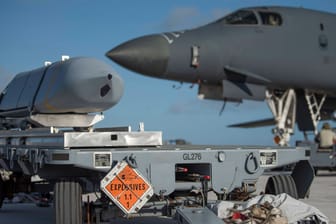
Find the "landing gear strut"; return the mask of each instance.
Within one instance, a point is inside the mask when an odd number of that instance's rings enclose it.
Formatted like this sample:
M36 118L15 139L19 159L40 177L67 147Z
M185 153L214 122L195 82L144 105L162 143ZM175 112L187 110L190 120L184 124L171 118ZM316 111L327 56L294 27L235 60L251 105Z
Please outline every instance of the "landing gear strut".
M275 119L276 126L273 130L273 134L275 135L274 140L278 145L283 146L287 146L289 143L290 137L294 132L294 128L296 116L296 95L294 89L289 89L285 91L281 91L275 90L271 91L267 90L266 93L266 100L269 107Z
M319 99L316 94L307 90L305 90L305 97L308 107L311 116L311 120L314 128L314 133L317 134L317 126L319 122L321 119L321 110L324 103L327 95L325 94L323 94Z
M289 144L290 137L294 132L294 127L296 122L297 102L297 94L294 89L290 89L286 90L266 90L266 100L269 107L273 115L275 120L276 126L273 130L274 138L275 143L281 146L288 146ZM309 129L304 129L301 127L303 131L314 131L315 134L317 134L317 128L318 124L321 119L321 110L326 98L326 94L320 95L316 93L306 90L304 90L301 99L305 102L304 106L306 113L299 115L305 117L304 122L309 123Z

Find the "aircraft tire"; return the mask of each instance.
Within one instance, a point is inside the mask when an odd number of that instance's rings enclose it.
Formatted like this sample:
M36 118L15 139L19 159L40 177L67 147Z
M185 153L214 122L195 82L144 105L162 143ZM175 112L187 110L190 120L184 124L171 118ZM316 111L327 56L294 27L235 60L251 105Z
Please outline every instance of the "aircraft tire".
M70 180L60 181L55 184L54 194L55 193L54 203L55 223L58 224L64 224L68 223L75 224L82 224L82 187L78 181Z
M270 194L277 195L283 193L285 193L296 199L298 199L298 195L296 185L292 176L288 175L276 175L269 177L269 178L266 185L265 192L266 194Z

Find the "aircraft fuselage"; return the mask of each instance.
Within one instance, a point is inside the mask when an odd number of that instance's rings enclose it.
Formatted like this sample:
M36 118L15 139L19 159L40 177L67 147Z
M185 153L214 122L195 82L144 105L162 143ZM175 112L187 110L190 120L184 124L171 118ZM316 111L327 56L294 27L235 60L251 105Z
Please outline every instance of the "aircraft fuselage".
M299 8L273 7L259 7L242 9L212 23L198 28L179 32L164 33L142 37L125 43L108 52L107 56L124 66L142 74L164 79L195 83L219 84L224 80L241 83L250 83L263 85L272 88L296 88L323 91L334 93L336 88L335 76L336 70L336 30L334 25L336 21L336 16L332 14ZM266 20L271 16L276 17L278 24L271 24ZM241 22L238 18L232 18L239 13L243 13ZM132 57L142 57L138 60L131 60ZM245 15L247 19L243 19L244 13L249 15ZM196 62L192 65L193 58ZM158 43L152 45L153 41Z

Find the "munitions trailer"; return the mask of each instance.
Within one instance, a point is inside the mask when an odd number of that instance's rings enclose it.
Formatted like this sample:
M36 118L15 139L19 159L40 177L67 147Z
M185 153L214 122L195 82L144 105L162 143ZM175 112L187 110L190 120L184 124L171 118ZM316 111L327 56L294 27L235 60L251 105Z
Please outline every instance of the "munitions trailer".
M292 172L287 174L271 176L266 184L265 193L276 194L285 192L296 198L304 198L309 190L314 174L309 162L309 149L304 147L223 146L201 145L162 145L162 132L146 132L140 124L140 131L131 132L130 127L118 128L105 128L73 131L66 129L44 128L35 128L22 131L16 130L0 131L0 168L7 172L12 172L10 179L0 178L0 195L1 203L6 194L2 189L10 182L14 183L16 191L31 191L35 185L35 190L43 191L42 186L54 186L43 190L53 192L55 215L55 223L99 223L112 217L125 216L135 216L139 214L156 215L174 216L179 223L200 223L199 217L201 213L203 223L216 223L221 221L205 206L213 202L207 198L210 191L214 193L218 200L244 200L256 191L256 182L265 170L292 164L296 164ZM30 176L38 175L47 185L31 183ZM86 197L81 196L87 193L95 193L93 200L92 194Z

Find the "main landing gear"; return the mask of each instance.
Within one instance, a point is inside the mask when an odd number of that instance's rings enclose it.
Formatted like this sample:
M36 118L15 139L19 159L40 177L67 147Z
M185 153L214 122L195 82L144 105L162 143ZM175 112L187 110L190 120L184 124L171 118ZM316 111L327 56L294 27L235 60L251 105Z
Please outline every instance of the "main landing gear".
M294 134L294 129L296 121L297 109L298 103L296 90L292 89L286 90L266 90L266 100L269 107L274 117L275 122L277 126L273 129L274 139L275 143L281 146L288 146L290 139L291 135ZM317 135L317 128L318 124L321 119L321 110L326 98L326 94L319 95L307 90L303 90L303 98L304 104L299 104L303 107L308 111L307 114L300 114L300 116L304 116L304 122L308 122L311 130Z

